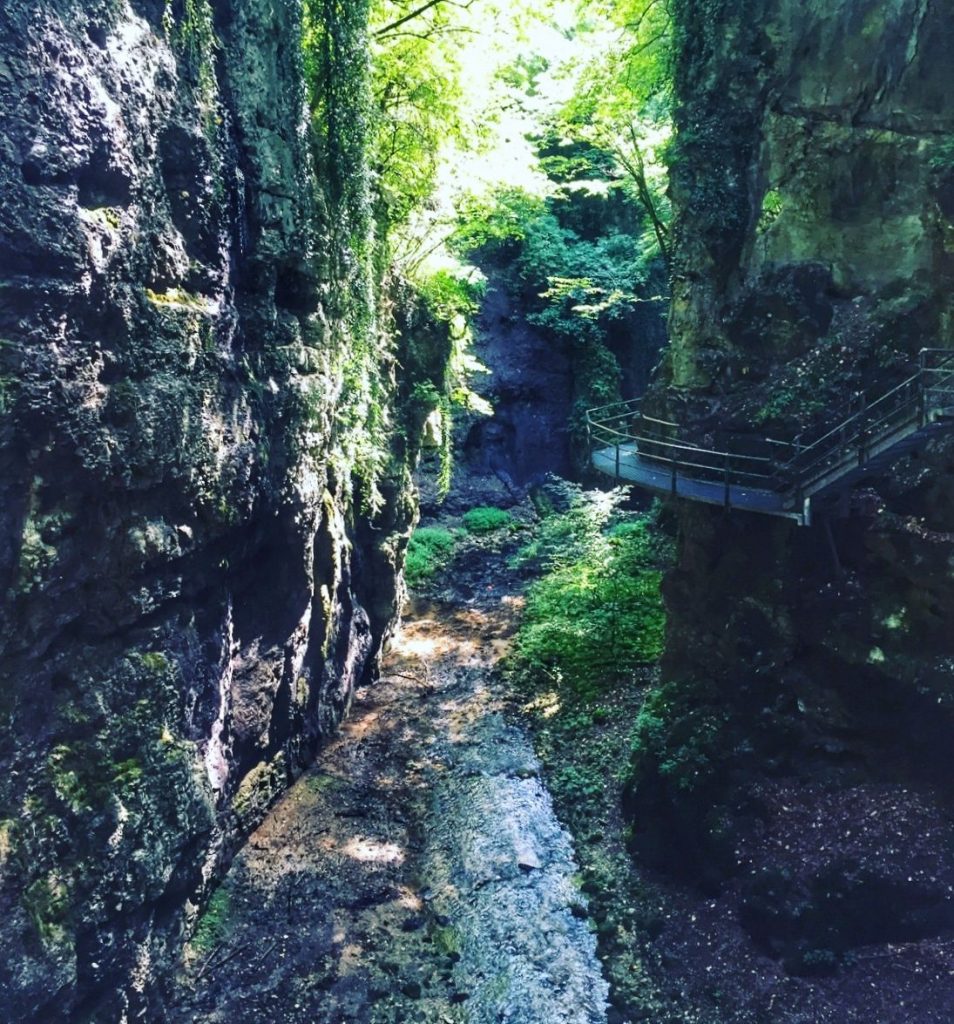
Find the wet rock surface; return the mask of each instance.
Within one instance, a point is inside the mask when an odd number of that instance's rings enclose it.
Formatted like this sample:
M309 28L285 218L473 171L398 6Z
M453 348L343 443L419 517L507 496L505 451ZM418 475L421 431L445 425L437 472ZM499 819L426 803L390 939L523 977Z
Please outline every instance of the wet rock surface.
M420 605L411 611L375 685L358 690L351 717L308 774L279 802L237 859L221 890L230 910L222 926L200 950L193 944L172 1020L213 1022L262 1020L332 1022L450 1021L591 1024L605 1020L607 990L586 921L585 899L574 884L575 865L568 835L556 818L528 737L505 718L502 686L494 668L513 630L517 599L501 591L460 605Z
M480 310L474 349L475 355L491 372L486 380L477 374L474 383L487 396L494 408L494 416L470 422L461 450L468 467L481 473L503 471L519 486L547 472L565 474L571 466L567 425L573 396L573 368L569 356L525 320L525 312L503 279L492 278Z
M539 482L549 473L567 474L571 460L568 421L573 398L573 368L569 356L525 320L526 312L504 278L491 276L475 325L473 352L482 369L472 374L468 385L493 408L493 415L457 411L454 430L455 468L454 486L447 496L438 496L435 471L419 473L422 513L432 516L458 515L477 505L510 506L519 502L529 486ZM436 455L424 462L433 466Z

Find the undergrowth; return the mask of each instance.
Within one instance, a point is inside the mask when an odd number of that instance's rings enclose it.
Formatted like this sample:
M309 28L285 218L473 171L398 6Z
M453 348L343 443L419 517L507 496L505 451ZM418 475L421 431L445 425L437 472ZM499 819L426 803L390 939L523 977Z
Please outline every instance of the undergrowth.
M518 671L542 676L578 695L595 699L610 683L659 658L662 648L665 619L660 593L662 569L670 556L671 542L653 528L653 516L622 512L623 491L578 498L567 511L546 517L535 537L517 556L516 565L535 565L544 574L528 588L524 619L517 637L512 665Z
M512 524L513 520L510 514L505 510L491 506L481 506L472 509L465 513L462 519L464 528L471 534L487 534Z
M622 509L625 494L579 495L566 511L545 515L532 540L516 556L513 566L539 574L528 590L526 612L509 665L558 816L572 832L580 871L576 882L586 898L590 927L595 931L614 1006L624 1019L652 1019L672 1023L685 1020L660 984L661 970L651 942L662 926L661 896L636 868L629 853L630 826L622 810L622 797L629 779L633 728L647 691L652 692L657 675L654 663L661 652L665 616L659 589L662 573L673 557L672 541L661 525L658 512L634 513Z
M193 949L201 955L209 953L223 942L227 934L232 908L230 895L223 887L216 890L199 919L191 943Z
M405 575L408 585L413 588L422 584L431 578L448 563L455 547L457 539L454 533L442 527L423 527L416 530L410 541L406 558Z

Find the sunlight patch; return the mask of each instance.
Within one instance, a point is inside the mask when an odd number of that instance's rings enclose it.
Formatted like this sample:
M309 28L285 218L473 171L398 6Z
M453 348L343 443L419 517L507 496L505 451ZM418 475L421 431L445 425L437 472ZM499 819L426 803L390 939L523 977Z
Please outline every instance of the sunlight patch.
M400 847L392 843L384 843L358 836L355 836L344 845L342 852L353 859L365 863L379 863L402 864L405 859L405 853Z

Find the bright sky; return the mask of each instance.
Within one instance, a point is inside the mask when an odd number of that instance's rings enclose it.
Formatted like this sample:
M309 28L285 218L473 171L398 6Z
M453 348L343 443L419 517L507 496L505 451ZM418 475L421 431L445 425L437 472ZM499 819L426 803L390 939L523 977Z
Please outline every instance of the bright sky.
M572 94L573 76L567 73L569 64L579 53L579 47L560 30L559 11L548 24L535 19L520 32L506 14L497 14L497 31L476 36L473 49L468 48L468 58L464 73L464 83L468 95L475 97L474 116L480 118L482 109L487 109L500 102L499 87L493 80L494 71L513 63L521 55L545 58L549 69L538 77L538 96L521 98L521 103L511 102L499 116L493 142L484 153L471 154L463 177L472 179L474 184L504 183L540 192L546 181L536 168L535 154L526 137L546 114L555 109Z

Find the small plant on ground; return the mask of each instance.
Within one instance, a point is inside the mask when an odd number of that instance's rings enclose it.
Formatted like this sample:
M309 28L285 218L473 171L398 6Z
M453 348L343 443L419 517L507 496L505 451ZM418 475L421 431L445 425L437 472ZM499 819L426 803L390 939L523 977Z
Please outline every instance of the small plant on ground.
M405 575L408 585L412 587L420 586L435 575L450 559L456 544L456 536L450 531L440 527L423 527L416 530L411 538L406 556Z
M473 508L464 515L462 520L464 527L469 533L478 535L490 533L509 525L513 522L510 513L497 507L487 506Z

